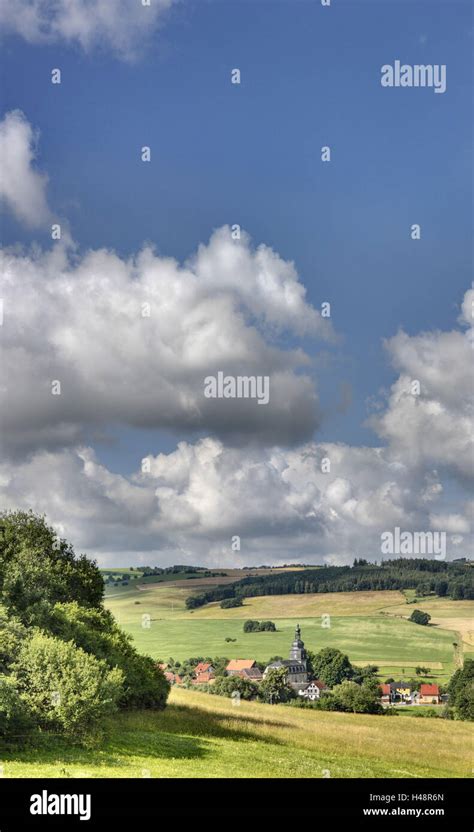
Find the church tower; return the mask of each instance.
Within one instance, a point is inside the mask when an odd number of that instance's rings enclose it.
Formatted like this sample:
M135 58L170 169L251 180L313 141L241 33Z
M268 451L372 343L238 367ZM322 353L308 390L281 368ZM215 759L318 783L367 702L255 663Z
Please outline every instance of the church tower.
M306 669L307 658L307 654L305 648L304 643L301 639L301 630L299 624L296 627L294 640L292 644L289 656L290 661L296 661L301 662Z

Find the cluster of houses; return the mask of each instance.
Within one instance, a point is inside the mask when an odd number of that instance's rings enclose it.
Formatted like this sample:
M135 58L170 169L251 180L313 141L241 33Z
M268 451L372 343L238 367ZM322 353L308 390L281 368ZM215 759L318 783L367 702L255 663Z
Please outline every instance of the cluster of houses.
M257 683L262 681L270 668L285 668L287 681L297 694L312 701L319 699L329 688L320 679L310 680L307 665L307 656L299 625L297 625L294 638L290 650L288 659L271 662L262 673L254 659L231 659L226 667L226 675L247 679ZM440 704L442 698L437 684L422 684L418 692L408 683L401 681L381 684L381 703L386 706L396 704ZM210 662L200 662L194 669L193 685L212 684L215 680L215 670ZM182 684L182 679L179 675L167 670L167 665L160 664L168 681L172 684Z
M381 703L384 705L401 704L401 703L417 705L430 704L440 704L442 700L438 684L421 684L419 691L415 689L408 683L401 681L382 684L380 685L381 691Z

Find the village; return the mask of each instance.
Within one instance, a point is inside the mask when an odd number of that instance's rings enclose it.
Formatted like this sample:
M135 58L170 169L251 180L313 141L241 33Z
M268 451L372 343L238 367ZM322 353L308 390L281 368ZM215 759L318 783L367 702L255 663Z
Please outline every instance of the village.
M299 625L297 624L294 639L290 648L288 659L277 659L262 667L254 658L238 658L229 660L225 667L216 668L210 660L198 661L191 670L187 669L186 676L172 669L168 663L157 663L170 685L181 685L199 687L204 690L213 685L222 677L246 680L258 686L267 679L271 671L279 670L287 686L293 691L294 697L309 702L316 702L332 691L332 686L319 678L315 678L310 669L310 665ZM378 701L383 708L394 706L436 706L447 702L448 698L447 694L442 694L438 684L422 683L416 685L412 682L388 680L378 685Z

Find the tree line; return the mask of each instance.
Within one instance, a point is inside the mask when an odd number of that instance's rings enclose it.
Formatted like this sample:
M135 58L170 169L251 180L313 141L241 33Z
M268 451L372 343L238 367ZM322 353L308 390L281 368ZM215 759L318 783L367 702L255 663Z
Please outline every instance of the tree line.
M273 595L380 590L400 590L414 588L419 596L432 594L457 600L474 599L474 571L468 562L446 562L420 558L409 559L398 558L379 565L356 560L354 566L327 566L291 572L246 577L230 585L212 587L208 591L190 597L185 601L189 610L211 602L234 598L240 599L264 595Z

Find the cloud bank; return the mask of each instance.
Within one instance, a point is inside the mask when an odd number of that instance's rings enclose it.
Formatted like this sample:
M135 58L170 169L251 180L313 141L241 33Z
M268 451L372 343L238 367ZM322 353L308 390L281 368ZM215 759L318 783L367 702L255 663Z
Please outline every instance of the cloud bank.
M384 344L398 378L370 421L381 442L376 448L313 441L321 416L310 356L297 346L299 338L335 340L331 325L308 301L294 266L264 244L254 248L246 233L236 240L225 225L184 264L156 253L150 246L126 260L105 248L79 255L69 236L50 251L5 249L0 256L0 297L3 301L2 360L0 368L1 438L0 490L2 507L44 511L60 533L105 564L195 562L213 565L295 561L345 563L357 556L380 557L380 534L392 529L445 531L449 536L448 557L467 555L472 514L473 440L472 360L474 290L469 290L462 301L458 328L448 332L398 333ZM20 220L33 227L50 222L45 176L34 169L34 133L22 113L14 111L0 123L0 155L6 159L1 198ZM90 435L116 426L163 429L199 438L179 443L175 450L137 460L135 473L124 477L101 464L90 444ZM248 399L207 399L204 394L205 378L220 371L233 376L270 376L270 399L267 406ZM241 552L231 551L231 538L241 538Z
M332 338L332 327L308 302L293 265L285 261L264 244L253 250L247 234L235 241L226 226L213 234L207 246L200 246L195 256L183 266L146 248L137 257L124 260L108 250L92 251L79 258L66 246L58 245L52 252L27 254L3 251L0 261L0 291L4 301L3 358L0 379L7 405L4 410L5 453L81 443L88 428L113 424L178 431L205 431L228 437L232 442L292 443L310 438L319 421L318 398L309 370L310 359L301 349L284 346L281 335ZM254 399L209 399L204 396L204 379L220 371L234 375L265 375L270 377L270 401L259 407ZM59 395L51 393L59 381Z
M143 43L161 25L166 14L176 0L153 0L146 6L139 0L63 0L9 0L0 6L0 31L6 34L16 34L33 44L46 44L60 42L75 44L87 52L97 48L109 48L120 57L127 59L135 58L143 48Z
M152 562L198 562L212 564L300 561L338 563L351 562L354 556L380 557L380 534L391 529L446 531L448 538L448 558L468 554L473 503L467 487L474 473L463 457L472 452L472 404L467 395L471 387L462 371L471 332L429 333L411 337L402 332L387 342L387 348L400 373L387 400L385 411L373 423L387 441L382 447L353 447L340 443L308 442L293 448L247 445L233 448L211 435L194 443L180 442L174 451L146 457L130 477L114 473L100 463L91 447L72 447L50 451L38 449L28 460L0 465L2 504L8 507L23 507L46 513L61 534L67 534L81 547L105 563ZM406 391L414 369L422 391L419 396ZM231 551L231 540L236 534L242 539L240 552ZM453 498L452 481L458 481L459 490ZM442 414L440 422L432 414ZM176 264L169 264L172 275Z

